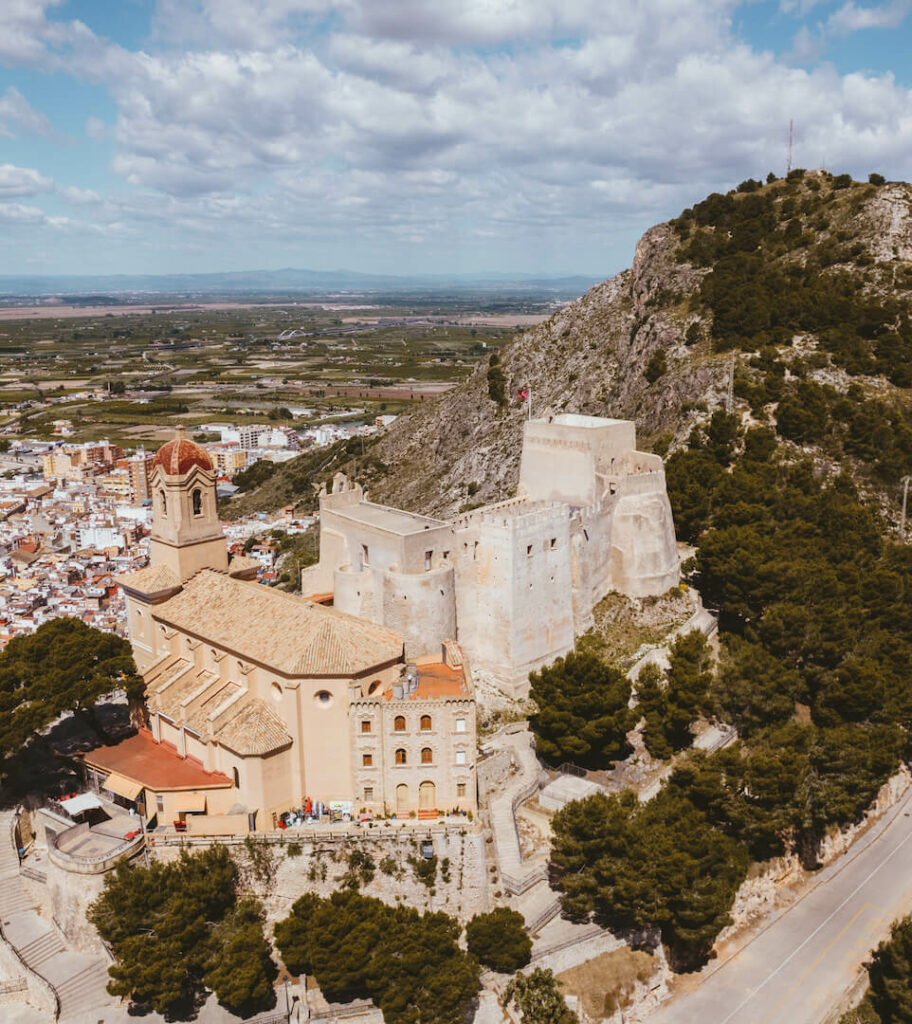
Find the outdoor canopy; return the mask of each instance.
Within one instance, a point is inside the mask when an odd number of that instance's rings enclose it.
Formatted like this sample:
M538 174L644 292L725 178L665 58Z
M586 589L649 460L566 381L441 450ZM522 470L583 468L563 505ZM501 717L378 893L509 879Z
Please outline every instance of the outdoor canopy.
M102 802L94 793L86 792L67 799L61 800L60 805L69 815L74 816L89 810L102 808L104 806Z
M102 785L103 789L132 801L136 799L144 788L142 784L133 781L117 773L111 773L107 778Z

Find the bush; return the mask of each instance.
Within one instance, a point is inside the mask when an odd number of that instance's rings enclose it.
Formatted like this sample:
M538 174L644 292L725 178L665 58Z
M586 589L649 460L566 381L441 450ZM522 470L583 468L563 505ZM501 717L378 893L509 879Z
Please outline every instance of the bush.
M649 383L653 383L661 377L667 372L668 368L666 356L664 350L658 350L651 358L647 364L644 371L644 375Z
M484 965L500 973L512 973L527 965L531 958L532 940L526 932L522 915L516 911L501 906L490 913L476 915L469 922L466 928L468 950Z
M869 174L868 180L870 184L877 186L881 186L885 184L886 180L884 176L878 173L874 172L874 173Z

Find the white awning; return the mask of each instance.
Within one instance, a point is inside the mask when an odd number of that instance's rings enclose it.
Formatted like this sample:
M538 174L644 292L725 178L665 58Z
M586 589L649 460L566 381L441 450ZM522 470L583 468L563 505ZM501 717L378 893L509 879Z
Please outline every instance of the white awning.
M191 792L181 792L176 794L176 801L175 808L177 812L201 813L205 813L206 809L206 795L203 793Z
M136 799L144 788L142 784L133 781L117 773L111 773L102 784L103 789L132 801Z
M60 805L69 815L74 816L89 810L103 808L103 802L93 793L87 792L67 799L61 800Z

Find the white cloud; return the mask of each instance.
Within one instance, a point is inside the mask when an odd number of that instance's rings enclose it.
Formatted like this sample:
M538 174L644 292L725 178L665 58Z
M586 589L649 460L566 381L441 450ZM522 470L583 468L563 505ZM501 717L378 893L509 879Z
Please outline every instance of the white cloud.
M33 169L20 167L10 164L1 164L0 169L0 200L16 197L30 196L49 191L53 188L53 181Z
M826 30L835 35L846 35L861 30L875 28L896 28L908 16L910 9L910 0L894 0L886 5L858 6L852 0L848 0L840 8L829 16L826 22Z
M50 124L45 116L31 107L23 95L15 87L11 86L0 97L0 137L12 138L18 134L35 135L47 135L50 131Z
M96 191L73 186L64 186L57 189L59 195L66 201L71 204L80 206L95 205L101 202L101 197Z

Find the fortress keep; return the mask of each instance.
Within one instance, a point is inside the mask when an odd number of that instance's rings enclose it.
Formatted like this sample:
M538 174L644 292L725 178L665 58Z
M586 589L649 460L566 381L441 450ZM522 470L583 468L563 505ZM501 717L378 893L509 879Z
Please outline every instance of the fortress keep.
M663 593L679 581L679 562L661 458L637 450L633 422L569 414L550 415L525 423L518 494L512 499L474 510L447 522L370 503L360 486L338 475L331 491L320 495L320 561L302 575L302 593L331 595L336 609L390 628L405 637L407 654L433 649L455 636L473 665L490 673L506 692L519 698L528 695L528 674L572 650L575 638L593 625L593 607L612 589L635 598Z

